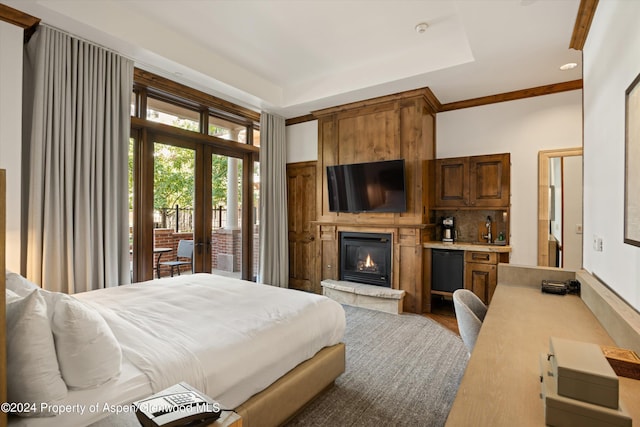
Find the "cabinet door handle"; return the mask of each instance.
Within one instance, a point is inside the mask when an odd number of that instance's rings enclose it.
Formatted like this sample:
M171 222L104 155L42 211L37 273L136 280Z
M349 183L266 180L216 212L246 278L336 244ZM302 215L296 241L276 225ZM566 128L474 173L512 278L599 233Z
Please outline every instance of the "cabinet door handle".
M485 254L473 253L472 255L472 259L477 260L484 260L488 261L490 259L490 255L489 254Z

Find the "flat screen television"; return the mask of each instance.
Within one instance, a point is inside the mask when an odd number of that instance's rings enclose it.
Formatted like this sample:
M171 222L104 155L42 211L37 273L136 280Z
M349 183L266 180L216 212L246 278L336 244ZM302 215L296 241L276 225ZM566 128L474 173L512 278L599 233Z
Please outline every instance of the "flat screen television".
M327 176L329 203L329 211L334 212L406 212L405 171L405 160L396 160L327 166Z

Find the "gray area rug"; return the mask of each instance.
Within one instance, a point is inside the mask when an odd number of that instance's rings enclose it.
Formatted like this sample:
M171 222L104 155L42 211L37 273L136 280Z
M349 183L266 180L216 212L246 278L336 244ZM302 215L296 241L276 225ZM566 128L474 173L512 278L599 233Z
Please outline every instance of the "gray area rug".
M445 422L468 360L468 353L460 338L431 319L413 314L394 315L345 305L347 324L345 337L347 365L345 373L336 380L335 385L309 404L285 426L340 426L443 426Z
M381 426L437 427L444 425L468 360L467 351L460 338L431 319L413 314L394 315L345 305L347 324L345 335L347 365L346 372L336 380L335 385L304 408L286 427L314 427ZM91 427L131 427L140 426L134 414L128 413L109 417L96 423Z

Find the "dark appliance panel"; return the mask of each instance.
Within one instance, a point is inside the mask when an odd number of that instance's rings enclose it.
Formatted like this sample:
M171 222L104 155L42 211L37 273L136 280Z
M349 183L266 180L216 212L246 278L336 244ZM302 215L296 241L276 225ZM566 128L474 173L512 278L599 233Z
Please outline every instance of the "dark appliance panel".
M451 292L464 287L464 251L458 250L432 249L432 284L431 288L436 291Z

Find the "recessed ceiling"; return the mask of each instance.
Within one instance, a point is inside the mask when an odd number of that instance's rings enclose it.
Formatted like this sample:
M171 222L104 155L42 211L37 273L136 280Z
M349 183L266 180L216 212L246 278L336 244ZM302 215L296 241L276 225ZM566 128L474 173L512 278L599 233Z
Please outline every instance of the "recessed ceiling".
M106 46L135 60L137 66L254 109L264 109L289 117L304 115L316 109L427 86L442 103L447 103L581 78L581 53L568 48L580 0L415 0L411 1L317 0L97 0L80 2L73 0L4 0L6 4L42 19L45 23ZM574 70L560 71L559 66L569 62L579 63ZM428 24L427 30L419 34L414 27L423 22Z

